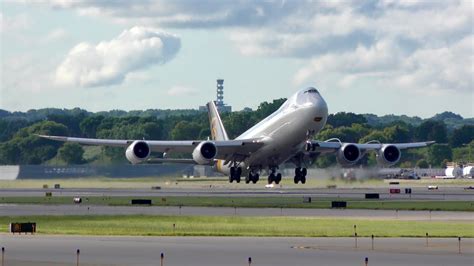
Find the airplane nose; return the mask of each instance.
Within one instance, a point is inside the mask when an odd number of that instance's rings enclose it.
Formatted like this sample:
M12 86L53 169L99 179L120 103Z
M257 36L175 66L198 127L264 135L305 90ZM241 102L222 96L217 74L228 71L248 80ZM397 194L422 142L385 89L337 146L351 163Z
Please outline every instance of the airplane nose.
M328 109L326 101L324 100L322 96L318 94L312 102L312 104L315 114L317 114L319 116L327 116L328 112Z

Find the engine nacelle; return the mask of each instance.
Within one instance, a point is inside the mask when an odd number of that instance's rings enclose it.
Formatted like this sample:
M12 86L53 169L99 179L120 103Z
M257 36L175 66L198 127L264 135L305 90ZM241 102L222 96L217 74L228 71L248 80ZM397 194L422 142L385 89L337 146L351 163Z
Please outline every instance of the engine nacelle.
M401 152L399 148L393 145L384 145L378 152L377 150L376 157L377 163L382 166L390 166L395 164L400 160L401 156Z
M209 164L213 161L217 154L217 148L213 142L206 141L202 141L204 142L199 143L197 147L194 150L192 154L193 160L198 164L204 165Z
M149 145L144 141L139 141L137 140L130 144L126 150L125 154L127 159L128 160L133 164L137 164L142 162L146 160L150 155L151 151Z
M348 166L353 165L359 160L361 156L361 152L357 145L351 144L344 144L337 152L337 156L336 156L338 163L344 166Z

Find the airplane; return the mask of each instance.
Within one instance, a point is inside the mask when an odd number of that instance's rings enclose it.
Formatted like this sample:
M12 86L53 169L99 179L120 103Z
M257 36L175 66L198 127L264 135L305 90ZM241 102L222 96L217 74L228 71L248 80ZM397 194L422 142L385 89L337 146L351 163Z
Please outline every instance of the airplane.
M125 153L126 158L133 164L153 161L150 157L151 152L161 152L165 155L173 152L188 153L192 154L192 159L186 159L156 158L157 162L193 163L201 165L214 165L217 171L229 176L229 183L241 183L241 177L245 176L245 183L257 183L262 172L268 170L268 184L279 184L283 176L278 171L280 165L290 162L295 165L294 184L305 183L307 174L307 165L313 162L320 154L329 153L335 153L338 163L346 167L354 165L369 151L375 151L378 164L387 167L395 164L401 159L401 149L426 147L435 141L407 143L381 143L377 141L371 141L367 143L347 143L335 138L324 141L313 140L313 136L317 134L325 125L328 117L328 107L320 93L315 87L309 87L298 91L285 101L280 108L233 140L229 139L217 109L213 100L207 104L211 133L211 139L205 140L168 141L164 140L127 140L82 138L59 136L37 135L43 138L59 141L78 143L84 145L94 145L120 147L126 148Z

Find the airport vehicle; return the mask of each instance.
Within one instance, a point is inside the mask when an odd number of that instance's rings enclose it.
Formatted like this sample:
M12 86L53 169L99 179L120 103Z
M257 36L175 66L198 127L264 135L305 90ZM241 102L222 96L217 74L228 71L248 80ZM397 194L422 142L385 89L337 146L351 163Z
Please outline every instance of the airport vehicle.
M436 185L429 185L428 188L428 190L438 190L438 186Z
M420 178L417 173L413 170L410 170L404 169L401 173L399 177L401 179L412 179L419 180Z
M244 175L246 183L257 183L261 172L268 171L268 184L280 183L282 176L278 171L279 166L286 162L292 162L295 166L294 183L306 183L307 167L322 153L335 153L338 162L343 166L348 167L354 165L369 151L375 151L378 163L382 166L390 166L395 164L401 159L401 150L411 148L426 147L434 141L411 143L382 143L375 141L361 144L357 143L347 143L335 138L324 141L313 140L313 136L325 126L328 115L328 108L326 102L316 88L311 87L301 90L292 95L279 109L233 140L229 139L215 104L212 100L207 104L212 138L207 140L173 141L151 140L131 140L97 139L39 135L41 137L58 141L72 142L87 145L97 145L121 147L126 148L125 153L126 158L133 164L153 161L158 162L193 163L204 165L208 164L215 165L216 170L229 176L229 181L239 183ZM154 159L149 157L152 151L166 154L174 152L183 152L192 154L192 159L174 159L168 158Z

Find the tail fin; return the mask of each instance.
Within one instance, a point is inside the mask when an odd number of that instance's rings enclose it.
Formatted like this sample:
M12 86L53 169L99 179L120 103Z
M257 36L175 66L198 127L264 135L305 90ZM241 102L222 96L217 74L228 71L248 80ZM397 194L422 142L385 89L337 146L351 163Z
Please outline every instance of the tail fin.
M229 139L225 129L222 122L216 106L213 100L212 102L207 103L208 113L210 125L211 133L212 140L227 140Z

